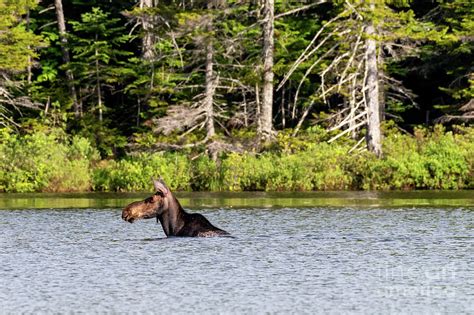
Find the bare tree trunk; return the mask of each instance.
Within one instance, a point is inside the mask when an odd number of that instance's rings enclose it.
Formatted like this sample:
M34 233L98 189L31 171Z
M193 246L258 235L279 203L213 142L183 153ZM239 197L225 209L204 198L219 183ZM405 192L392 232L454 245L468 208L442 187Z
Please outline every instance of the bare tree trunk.
M381 78L384 78L384 72L382 68L378 68L378 73L379 95L379 110L380 120L382 123L385 119L386 102L385 99L386 95L386 92L384 88L385 84L384 80ZM378 65L383 65L384 63L384 59L383 55L382 48L378 50L378 57L377 61Z
M62 0L55 0L55 6L58 25L61 47L63 58L63 63L67 65L70 61L69 51L67 45L68 43L67 38L67 34L65 22L64 13L62 4ZM74 83L74 78L73 74L71 70L66 70L66 74L67 82L71 98L73 102L74 112L76 118L82 116L82 105L78 102L77 95Z
M378 78L377 50L376 41L373 37L375 34L375 28L372 22L366 26L366 33L367 37L366 44L366 61L367 73L366 86L367 90L366 94L367 104L367 131L366 140L369 151L374 152L379 158L382 154L380 122L380 106ZM374 5L372 2L371 8L373 11Z
M206 70L205 75L205 94L204 105L206 113L206 124L207 138L212 138L215 134L213 107L214 96L215 92L215 80L213 70L213 50L212 39L208 37L208 41L206 45L206 62L205 66Z
M281 118L282 128L284 129L286 125L285 108L285 90L282 91L281 107L281 113L282 117Z
M261 134L261 111L260 92L260 88L257 81L257 83L255 85L256 105L256 114L257 132L259 134Z
M141 20L142 26L144 33L142 41L142 56L145 60L149 61L154 59L155 55L154 46L155 42L155 38L152 30L153 26L151 22L150 23L151 18L148 12L143 14ZM140 8L142 9L153 8L153 0L140 0Z
M101 85L99 73L99 69L98 52L96 48L95 52L96 60L95 59L96 75L96 85L98 102L99 120L101 123L103 119L103 109L102 100Z
M31 84L32 80L32 59L30 55L28 55L27 74L27 81L28 85ZM30 10L28 7L27 11L26 20L26 26L28 31L30 31ZM29 50L32 48L28 45L27 48ZM27 92L30 94L30 91Z
M272 121L273 115L272 111L273 109L273 81L274 75L273 70L274 36L274 0L265 0L264 5L264 16L265 22L263 26L263 57L264 61L263 68L263 86L262 91L261 114L261 135L265 138L271 137L273 132L273 125Z
M243 93L243 97L244 101L243 99L244 111L244 126L247 127L248 127L248 117L247 106L246 93Z

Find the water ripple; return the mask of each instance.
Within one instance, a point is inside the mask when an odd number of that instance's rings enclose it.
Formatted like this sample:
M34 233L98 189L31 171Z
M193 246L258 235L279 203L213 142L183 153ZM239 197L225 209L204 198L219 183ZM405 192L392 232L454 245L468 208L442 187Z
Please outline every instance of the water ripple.
M121 221L119 209L92 210L6 210L1 212L0 275L0 313L259 313L441 313L466 314L474 312L474 212L462 209L370 209L286 208L282 209L239 209L199 210L218 226L232 233L233 237L211 238L165 238L160 227L153 219L130 224Z

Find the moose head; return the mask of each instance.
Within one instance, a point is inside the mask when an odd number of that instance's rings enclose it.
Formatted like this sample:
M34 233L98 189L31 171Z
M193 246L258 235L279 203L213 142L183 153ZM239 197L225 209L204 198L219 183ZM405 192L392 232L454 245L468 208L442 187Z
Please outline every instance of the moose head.
M126 206L122 212L122 219L128 222L132 223L136 220L143 219L147 219L154 218L160 215L167 209L168 209L174 198L171 193L169 189L166 185L162 179L156 180L152 178L155 190L155 194L141 201L137 201L130 204Z

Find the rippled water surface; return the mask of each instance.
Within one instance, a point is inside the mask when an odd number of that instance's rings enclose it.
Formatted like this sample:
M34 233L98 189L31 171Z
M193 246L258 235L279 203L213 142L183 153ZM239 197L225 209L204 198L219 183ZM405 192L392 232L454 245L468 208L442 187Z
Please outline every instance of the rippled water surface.
M216 225L232 233L233 238L165 238L160 226L153 219L130 224L120 220L120 209L29 209L0 211L0 313L121 313L140 312L169 314L180 313L439 313L465 314L474 312L474 211L470 208L401 208L397 209L324 207L318 208L303 208L257 209L195 209Z

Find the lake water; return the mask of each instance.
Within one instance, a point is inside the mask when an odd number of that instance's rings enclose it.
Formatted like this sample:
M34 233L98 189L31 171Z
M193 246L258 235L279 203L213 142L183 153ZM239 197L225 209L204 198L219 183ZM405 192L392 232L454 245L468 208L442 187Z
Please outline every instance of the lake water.
M382 198L374 198L372 203L354 204L353 198L346 199L346 207L339 198L336 205L323 206L307 204L298 207L261 205L261 200L255 200L257 206L193 206L191 211L203 213L213 224L230 232L234 237L210 238L165 238L160 225L152 219L131 224L121 221L119 208L47 208L44 200L40 210L13 206L22 202L7 199L28 199L27 195L3 195L3 208L0 212L0 313L172 313L421 313L474 314L474 210L471 196L447 198L455 206L449 206L447 201L422 206L403 201L403 206L385 205ZM407 193L404 200L419 200ZM467 200L467 206L458 206L460 199ZM51 205L57 199L51 196ZM41 197L33 194L30 199Z

